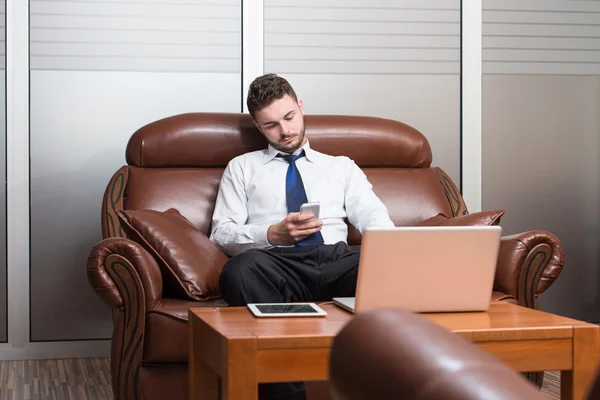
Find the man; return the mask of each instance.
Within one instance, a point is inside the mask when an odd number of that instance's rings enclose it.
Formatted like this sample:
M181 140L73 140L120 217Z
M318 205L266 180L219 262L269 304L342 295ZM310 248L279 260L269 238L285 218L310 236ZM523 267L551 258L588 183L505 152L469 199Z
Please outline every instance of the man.
M347 245L347 227L344 221L345 217L361 232L368 228L394 226L384 205L372 190L372 186L358 166L347 157L334 157L313 150L305 136L304 107L291 86L284 78L269 73L254 80L249 89L247 104L255 125L269 143L268 148L238 156L229 163L223 174L214 211L211 239L231 257L224 267L220 279L220 288L224 299L229 305L236 306L252 303L325 301L338 296L354 296L359 262L359 251ZM273 399L305 399L305 393L302 384L261 385L259 397ZM312 215L300 214L299 209L302 202L320 202L320 220L311 221Z

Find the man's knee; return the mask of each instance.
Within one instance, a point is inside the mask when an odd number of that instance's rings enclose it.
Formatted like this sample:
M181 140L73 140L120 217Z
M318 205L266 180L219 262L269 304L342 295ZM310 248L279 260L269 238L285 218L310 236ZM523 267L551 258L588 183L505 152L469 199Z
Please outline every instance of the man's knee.
M261 251L254 249L250 249L233 257L227 261L223 268L219 279L219 283L221 290L231 291L229 290L238 291L243 285L245 274L252 273L256 266L264 256Z

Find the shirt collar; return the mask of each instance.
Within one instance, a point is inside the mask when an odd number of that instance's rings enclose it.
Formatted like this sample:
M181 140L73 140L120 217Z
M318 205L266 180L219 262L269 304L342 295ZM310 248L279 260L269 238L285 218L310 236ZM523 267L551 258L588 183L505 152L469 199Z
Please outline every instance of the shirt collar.
M264 154L263 161L263 165L274 159L279 153L286 155L288 154L283 152L276 149L269 144ZM316 159L314 150L311 150L308 138L306 142L300 149L296 150L293 154L297 154L304 149L307 160L314 163Z

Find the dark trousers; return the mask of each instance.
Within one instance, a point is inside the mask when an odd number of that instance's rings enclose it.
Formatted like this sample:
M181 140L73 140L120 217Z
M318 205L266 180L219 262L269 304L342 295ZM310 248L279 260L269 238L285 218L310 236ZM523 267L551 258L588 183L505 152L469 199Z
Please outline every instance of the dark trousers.
M241 306L250 303L279 303L328 301L335 297L351 297L355 295L359 258L359 250L340 242L334 245L263 249L252 249L232 257L225 265L220 277L220 289L224 299L230 306ZM303 383L259 384L259 400L305 400L306 396Z

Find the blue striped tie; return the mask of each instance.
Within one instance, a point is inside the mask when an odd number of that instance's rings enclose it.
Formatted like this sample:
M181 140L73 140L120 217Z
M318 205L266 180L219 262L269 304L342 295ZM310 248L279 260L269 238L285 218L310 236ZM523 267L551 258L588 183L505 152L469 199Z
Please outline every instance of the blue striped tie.
M286 197L288 213L299 212L301 205L307 202L307 197L301 176L296 166L295 161L300 158L306 155L303 149L302 152L297 155L288 155L278 154L278 156L286 160L289 164L286 176ZM296 244L298 246L307 246L324 244L324 241L321 232L316 232Z

